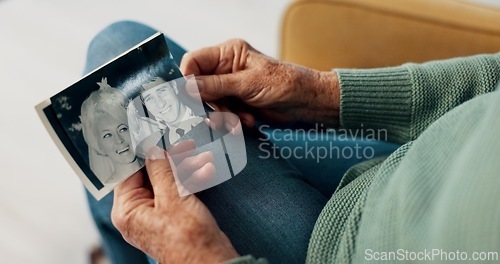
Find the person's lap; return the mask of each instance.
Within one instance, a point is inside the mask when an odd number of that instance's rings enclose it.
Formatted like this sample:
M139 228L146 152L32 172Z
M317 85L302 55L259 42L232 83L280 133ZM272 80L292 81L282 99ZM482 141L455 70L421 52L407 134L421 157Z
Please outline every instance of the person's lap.
M247 166L239 175L224 183L197 194L213 214L222 230L224 231L240 254L252 254L258 257L265 257L272 262L304 263L310 235L319 214L328 199L301 179L301 175L283 159L259 159L259 141L256 131L245 131L248 160ZM102 31L94 38L89 46L84 74L88 73L152 35L156 30L134 22L120 22L111 25ZM126 243L111 223L110 212L113 202L112 193L98 202L89 195L89 204L95 221L103 238L105 251L114 263L145 263L146 259L143 254ZM175 61L179 63L185 51L169 39L165 38Z
M267 153L263 153L260 147L263 142L259 139L263 136L255 131L246 130L245 135L248 160L247 166L239 175L224 183L197 194L200 199L205 203L216 219L220 227L227 235L240 254L252 254L257 257L266 257L272 263L299 263L304 262L310 236L319 213L334 191L344 172L351 166L364 159L326 159L322 160L292 157L294 166L281 158L269 157L264 159ZM124 21L110 25L96 35L89 46L84 74L88 73L129 49L157 32L155 29L135 22ZM105 251L113 263L148 263L145 254L126 243L111 222L110 213L113 202L113 194L108 195L98 202L88 193L88 200L92 215L102 237ZM358 146L374 148L375 156L393 151L397 146L374 142L354 141L342 142L332 138L325 141L307 142L311 148L318 147L335 141L336 146L346 146L352 149ZM166 36L167 43L175 62L179 64L185 50ZM277 138L273 138L279 147L289 148L304 147L304 142L299 141L287 142L279 139L279 133Z
M328 199L319 192L303 181L299 173L283 159L275 160L262 160L258 158L260 150L255 146L259 143L255 136L245 137L248 158L247 165L241 173L229 181L196 194L200 198L213 214L219 226L227 235L238 252L243 255L250 254L259 257L265 257L272 263L304 263L311 233L317 218ZM89 195L88 199L94 219L103 238L106 253L113 259L113 263L145 263L137 260L144 259L144 255L126 243L111 222L110 213L114 197L110 194L98 202ZM247 135L253 132L245 131Z

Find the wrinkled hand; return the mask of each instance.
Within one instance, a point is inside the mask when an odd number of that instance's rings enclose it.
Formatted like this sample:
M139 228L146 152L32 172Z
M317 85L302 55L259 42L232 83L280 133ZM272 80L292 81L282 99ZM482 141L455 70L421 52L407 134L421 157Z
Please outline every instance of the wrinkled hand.
M273 59L262 54L242 40L230 40L221 44L187 53L182 60L180 68L184 75L195 74L202 99L208 102L215 103L217 110L235 112L246 126L253 126L256 117L262 118L266 121L282 123L307 122L320 122L330 125L337 125L338 117L340 96L337 77L335 72L322 72ZM241 102L245 103L246 107L241 107Z
M213 163L214 158L213 153L208 151L194 155L193 154L196 148L195 141L190 139L171 146L167 150L169 157L171 167L180 196L184 196L195 192L204 189L203 187L207 185L215 174L216 170L215 166Z
M139 171L116 188L113 207L111 216L114 224L123 236L126 241L148 254L162 263L218 263L238 256L230 241L220 229L212 215L202 202L194 194L180 198L171 167L164 151L155 147L148 155L146 162L147 176ZM202 153L188 158L184 164L178 163L177 169L188 170L190 167L192 177L180 181L202 182L212 177L214 172L210 165L214 158L206 153ZM181 152L190 147L189 143L181 144ZM149 177L149 184L145 177Z

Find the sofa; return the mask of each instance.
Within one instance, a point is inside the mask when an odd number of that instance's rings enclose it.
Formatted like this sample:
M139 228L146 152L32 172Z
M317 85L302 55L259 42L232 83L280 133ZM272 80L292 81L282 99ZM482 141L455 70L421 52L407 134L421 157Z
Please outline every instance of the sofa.
M418 62L484 53L500 52L500 8L477 3L472 0L310 0L295 0L289 5L282 20L280 54L281 59L321 70L328 70L334 68L367 68L397 65L407 62Z

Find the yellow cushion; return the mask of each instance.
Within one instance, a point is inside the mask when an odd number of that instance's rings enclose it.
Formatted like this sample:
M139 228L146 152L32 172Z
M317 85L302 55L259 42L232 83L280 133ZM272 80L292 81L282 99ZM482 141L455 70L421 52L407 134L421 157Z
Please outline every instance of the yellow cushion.
M364 68L397 65L408 61L417 62L483 53L491 53L500 51L500 10L469 2L453 0L296 0L287 9L282 24L281 59L321 70L329 70L334 67L351 68Z

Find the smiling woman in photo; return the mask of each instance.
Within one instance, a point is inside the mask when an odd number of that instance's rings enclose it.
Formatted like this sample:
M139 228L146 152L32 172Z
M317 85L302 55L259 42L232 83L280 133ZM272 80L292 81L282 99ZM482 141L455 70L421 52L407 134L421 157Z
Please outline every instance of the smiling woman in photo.
M110 86L105 77L99 84L100 89L91 93L89 97L83 102L81 109L81 118L83 134L85 141L89 148L89 157L90 167L94 173L102 182L107 183L118 182L138 170L141 166L132 148L128 123L126 107L129 101L126 95L119 90Z

